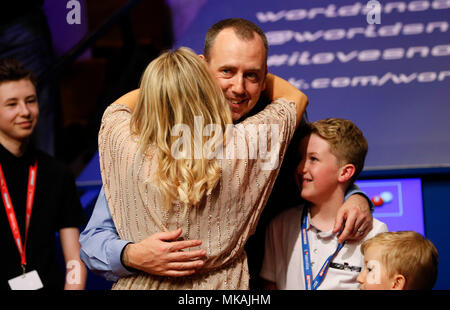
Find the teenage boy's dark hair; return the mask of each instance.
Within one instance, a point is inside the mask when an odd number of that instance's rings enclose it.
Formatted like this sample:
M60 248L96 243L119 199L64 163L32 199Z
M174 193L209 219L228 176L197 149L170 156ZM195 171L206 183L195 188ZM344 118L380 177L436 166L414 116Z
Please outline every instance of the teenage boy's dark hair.
M7 58L5 59L0 59L0 84L6 82L14 81L18 81L23 79L27 79L31 81L36 88L37 83L35 75L29 70L25 69L19 61L13 58Z

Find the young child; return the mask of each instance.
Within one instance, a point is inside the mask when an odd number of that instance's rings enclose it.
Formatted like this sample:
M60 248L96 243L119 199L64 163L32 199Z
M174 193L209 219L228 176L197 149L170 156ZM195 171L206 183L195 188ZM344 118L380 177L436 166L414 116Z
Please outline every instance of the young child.
M363 258L359 249L361 242L379 233L387 231L387 226L374 218L372 231L360 242L338 244L337 238L332 232L337 212L343 202L346 190L355 180L363 168L365 158L368 148L367 142L362 133L352 122L344 119L331 118L314 122L309 125L305 136L300 145L301 160L297 169L298 184L301 188L301 197L306 201L304 205L286 210L276 217L269 226L266 233L265 255L260 276L267 282L266 289L359 289L356 279L363 266ZM355 227L362 233L366 228L356 223Z
M360 284L360 289L367 290L425 290L432 289L435 283L437 277L438 257L438 253L432 242L428 240L416 232L412 231L399 231L382 233L364 242L361 247L361 252L364 256L364 268L357 279Z

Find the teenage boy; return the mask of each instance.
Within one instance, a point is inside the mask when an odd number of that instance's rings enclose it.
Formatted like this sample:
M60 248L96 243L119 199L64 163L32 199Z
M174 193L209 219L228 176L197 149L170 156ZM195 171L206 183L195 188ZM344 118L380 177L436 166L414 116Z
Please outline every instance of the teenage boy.
M38 149L30 142L30 138L35 130L39 115L35 76L14 59L0 59L0 182L1 186L0 213L0 241L2 245L2 267L0 273L0 289L37 289L42 287L46 289L84 289L87 271L80 258L79 231L78 227L84 225L84 213L77 192L74 178L69 169ZM55 241L58 232L66 265L66 281L57 261Z

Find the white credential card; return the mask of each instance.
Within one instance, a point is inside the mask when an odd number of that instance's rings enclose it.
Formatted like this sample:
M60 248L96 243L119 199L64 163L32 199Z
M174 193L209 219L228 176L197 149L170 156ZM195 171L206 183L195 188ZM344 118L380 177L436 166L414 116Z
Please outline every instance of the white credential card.
M29 272L9 280L8 282L12 290L37 290L43 287L42 281L41 280L36 270L34 270Z

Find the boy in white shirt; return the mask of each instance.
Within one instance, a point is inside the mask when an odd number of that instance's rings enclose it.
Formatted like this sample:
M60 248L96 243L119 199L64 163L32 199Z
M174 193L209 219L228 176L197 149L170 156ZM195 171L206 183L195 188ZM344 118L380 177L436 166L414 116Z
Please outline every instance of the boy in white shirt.
M364 264L360 249L361 243L381 232L387 231L387 226L374 218L371 232L362 241L339 244L336 236L332 232L337 212L343 202L346 190L356 179L363 168L368 145L361 131L349 120L331 118L314 122L310 124L300 146L300 155L301 159L296 172L299 187L301 187L301 197L305 200L305 204L287 210L278 215L270 224L266 233L265 255L260 276L265 280L267 289L290 289L294 290L311 289L360 289L356 279ZM363 233L365 228L355 223L359 233Z

